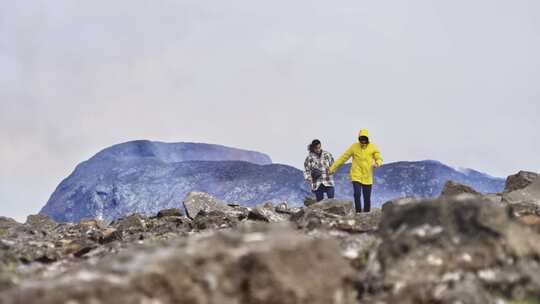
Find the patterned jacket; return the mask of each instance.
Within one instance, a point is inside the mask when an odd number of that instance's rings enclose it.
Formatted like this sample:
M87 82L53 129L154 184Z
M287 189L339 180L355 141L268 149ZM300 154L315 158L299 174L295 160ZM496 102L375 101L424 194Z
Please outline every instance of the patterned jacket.
M334 177L328 173L328 169L334 163L334 159L332 155L328 152L323 150L319 157L316 153L310 152L305 160L304 165L304 177L311 185L311 190L314 191L318 189L321 184L330 187L335 187ZM311 175L311 172L313 168L319 169L322 174L318 179L314 181Z

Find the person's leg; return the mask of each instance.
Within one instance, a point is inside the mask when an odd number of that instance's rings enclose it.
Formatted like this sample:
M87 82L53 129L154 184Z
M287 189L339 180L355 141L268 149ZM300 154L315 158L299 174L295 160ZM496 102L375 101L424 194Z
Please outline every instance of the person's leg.
M326 188L327 190L327 196L329 199L333 199L334 197L335 192L335 188L331 186L332 187L328 187Z
M371 200L372 185L362 185L362 190L364 198L364 207L363 211L366 212L370 212Z
M321 195L323 201L324 199L324 194L327 193L328 189L328 187L323 184L321 184L319 189L321 190Z
M361 184L358 182L353 181L352 183L353 183L354 196L355 208L356 212L362 212L361 203Z
M316 201L318 202L322 200L323 200L324 196L324 185L321 184L318 188L318 189L313 191L316 197Z

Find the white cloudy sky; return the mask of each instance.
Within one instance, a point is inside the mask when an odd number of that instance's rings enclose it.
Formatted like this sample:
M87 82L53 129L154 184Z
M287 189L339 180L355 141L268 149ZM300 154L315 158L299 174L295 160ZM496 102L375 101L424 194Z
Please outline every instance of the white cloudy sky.
M274 161L300 167L305 156L305 147L312 138L320 138L325 148L337 156L354 141L359 127L369 128L386 161L436 159L453 166L471 167L497 176L505 176L521 169L540 171L540 135L537 121L540 111L540 5L537 0L455 0L451 1L403 0L323 0L271 1L241 0L218 1L192 0L55 1L0 0L0 214L22 220L30 213L38 212L60 181L72 172L76 164L112 144L137 139L208 142L261 151L270 154Z

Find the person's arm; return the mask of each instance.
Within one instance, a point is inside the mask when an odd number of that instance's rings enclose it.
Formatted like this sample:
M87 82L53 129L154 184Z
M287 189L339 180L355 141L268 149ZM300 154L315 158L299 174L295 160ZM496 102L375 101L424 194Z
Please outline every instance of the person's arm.
M373 160L374 158L377 167L380 167L382 165L383 161L380 151L376 145L374 145Z
M329 170L329 173L332 174L336 172L338 168L344 164L353 154L353 146L351 146L333 163Z
M323 155L324 159L325 168L323 169L329 174L330 172L330 168L333 164L334 163L334 159L331 153L325 151Z
M309 158L308 156L305 160L304 165L304 176L305 180L310 181L312 180L311 173L311 169L309 165Z

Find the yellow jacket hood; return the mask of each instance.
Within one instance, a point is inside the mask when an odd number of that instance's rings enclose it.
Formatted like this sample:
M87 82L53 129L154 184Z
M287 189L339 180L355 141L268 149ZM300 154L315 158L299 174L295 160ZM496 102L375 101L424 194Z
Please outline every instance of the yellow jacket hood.
M358 137L364 136L368 137L369 140L369 133L367 129L361 129L358 134Z
M383 160L381 154L377 146L372 143L364 146L356 142L346 150L340 158L336 160L329 170L331 174L332 174L349 159L352 158L352 162L351 166L350 175L352 181L356 181L366 185L370 185L373 184L373 166L374 162L378 166L382 166ZM366 136L369 138L368 130L363 129L358 132L358 137L362 136Z

